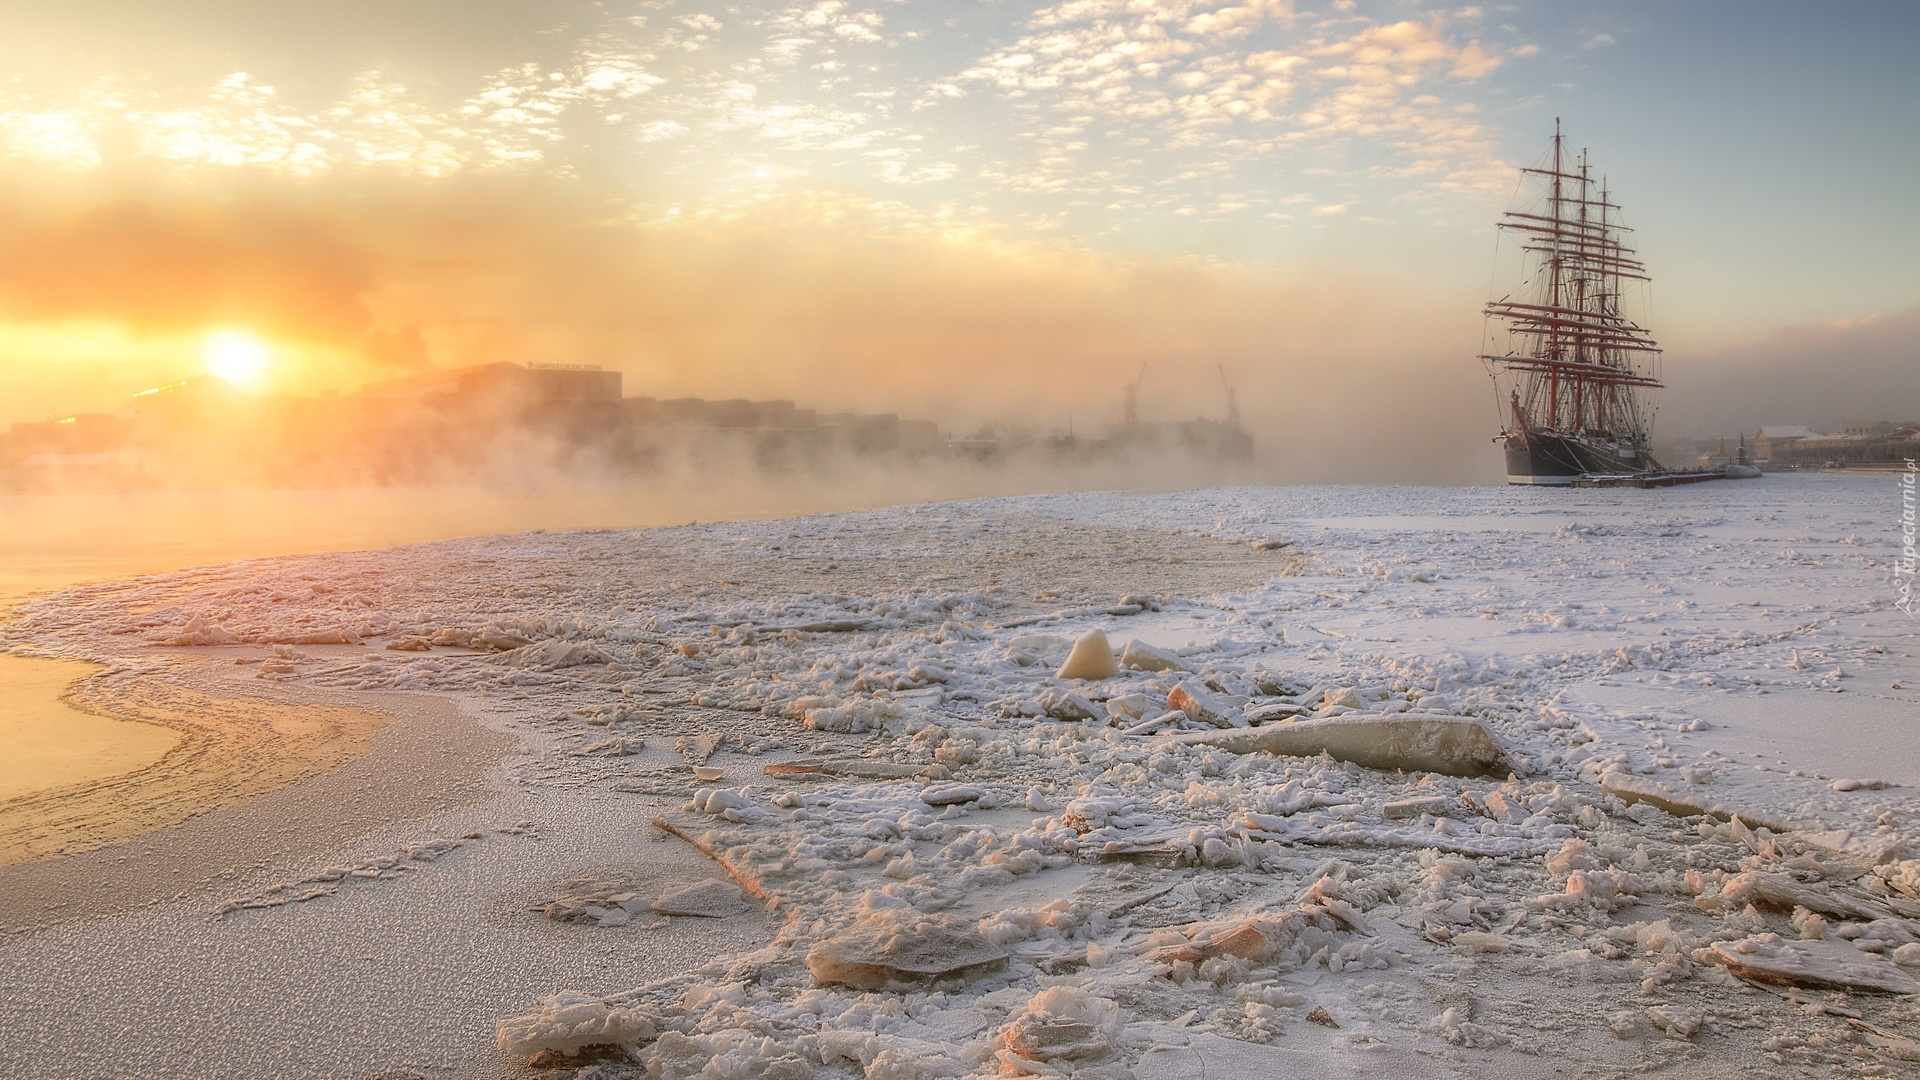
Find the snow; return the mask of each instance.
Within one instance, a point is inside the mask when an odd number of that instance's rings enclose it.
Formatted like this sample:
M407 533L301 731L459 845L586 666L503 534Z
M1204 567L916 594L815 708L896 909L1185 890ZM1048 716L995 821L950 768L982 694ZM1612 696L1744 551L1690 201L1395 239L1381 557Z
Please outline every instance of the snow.
M590 1054L603 1075L883 1077L1196 1075L1223 1062L1250 1074L1536 1075L1542 1053L1624 1070L1685 1049L1736 1071L1825 1061L1806 1012L1753 982L1899 990L1920 945L1920 744L1892 735L1914 706L1913 622L1892 606L1893 486L1872 478L1771 476L1758 483L1664 490L1241 489L1148 496L1070 494L642 532L541 533L242 563L76 589L32 603L4 632L15 650L96 660L125 675L364 697L442 694L527 744L489 803L225 901L222 933L315 934L345 945L408 911L445 911L509 928L424 981L389 975L371 1001L454 994L464 965L516 970L546 940L538 978L493 981L459 1024L434 1026L419 1054L481 1073L539 1054ZM15 937L0 954L0 980L48 969L55 947L104 958L128 932L71 923ZM705 954L635 982L590 958L610 940L648 956L696 922L714 928ZM169 1025L153 989L121 980L109 1023ZM151 943L212 913L184 901L124 917ZM1843 1006L1883 1029L1915 1018L1901 998L1860 993ZM40 1039L63 1011L7 1005L0 1023ZM579 850L557 861L502 830L526 821ZM393 1059L327 1044L364 1073ZM343 1075L296 1053L282 1075ZM275 1038L299 1037L297 992Z

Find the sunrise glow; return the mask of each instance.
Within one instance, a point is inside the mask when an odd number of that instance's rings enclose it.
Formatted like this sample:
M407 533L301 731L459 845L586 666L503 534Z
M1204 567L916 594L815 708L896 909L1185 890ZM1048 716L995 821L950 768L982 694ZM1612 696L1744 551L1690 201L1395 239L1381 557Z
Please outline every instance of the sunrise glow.
M255 389L272 364L273 354L265 344L245 333L231 330L220 330L210 335L201 353L206 372L243 389Z

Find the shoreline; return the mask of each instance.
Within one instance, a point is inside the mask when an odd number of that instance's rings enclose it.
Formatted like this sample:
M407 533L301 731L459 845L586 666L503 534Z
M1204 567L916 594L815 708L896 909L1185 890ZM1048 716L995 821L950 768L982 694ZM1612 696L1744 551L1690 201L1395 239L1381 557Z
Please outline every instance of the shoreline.
M250 686L243 692L208 692L190 685L193 675L212 665L192 662L163 674L110 669L76 680L60 698L69 709L109 722L141 723L171 730L176 743L150 764L132 770L40 789L0 802L0 866L66 854L74 854L125 841L209 811L233 805L336 768L371 751L367 737L392 722L386 714L355 705L327 704L281 699Z
M152 767L179 745L181 734L167 727L89 713L74 707L69 698L77 683L107 670L102 664L86 661L0 653L0 763L0 805L67 787L102 781Z
M341 698L359 698L392 719L365 737L370 749L330 769L217 808L197 808L177 822L81 852L0 866L0 929L17 934L82 919L108 916L199 893L211 898L304 869L356 840L388 826L487 801L498 793L490 777L519 744L518 738L485 727L454 699L412 694L346 694L307 692L289 695L308 708L338 708Z

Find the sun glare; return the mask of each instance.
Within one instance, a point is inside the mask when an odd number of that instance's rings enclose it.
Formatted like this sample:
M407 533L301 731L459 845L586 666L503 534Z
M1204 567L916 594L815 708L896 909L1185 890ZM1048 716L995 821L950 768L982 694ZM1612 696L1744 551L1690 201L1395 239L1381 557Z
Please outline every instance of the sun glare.
M244 333L228 330L221 330L209 335L203 350L203 361L207 372L239 387L250 388L260 379L272 361L272 353L264 343Z

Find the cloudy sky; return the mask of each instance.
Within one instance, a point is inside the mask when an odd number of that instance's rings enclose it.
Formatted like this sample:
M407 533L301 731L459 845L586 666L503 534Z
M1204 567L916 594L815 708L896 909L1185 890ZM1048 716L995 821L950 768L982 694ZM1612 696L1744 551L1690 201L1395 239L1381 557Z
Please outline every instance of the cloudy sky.
M1920 299L1913 115L1920 18L1911 4L1653 3L1433 5L1413 2L808 0L798 3L200 2L8 4L0 29L0 336L11 421L87 406L142 379L193 366L206 333L236 325L274 340L288 390L352 382L383 366L504 358L587 359L625 367L631 391L929 399L945 371L971 357L996 373L985 388L1029 403L1036 422L1106 369L1156 361L1175 384L1221 361L1275 402L1303 389L1396 413L1391 386L1459 373L1475 409L1484 379L1471 357L1495 256L1491 225L1560 119L1622 201L1656 279L1654 318L1678 389L1686 355L1725 365L1745 344L1896 319ZM1329 356L1363 370L1340 381L1308 369Z

